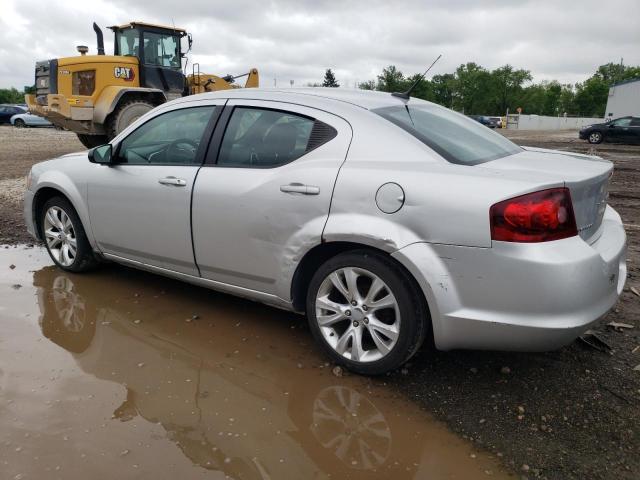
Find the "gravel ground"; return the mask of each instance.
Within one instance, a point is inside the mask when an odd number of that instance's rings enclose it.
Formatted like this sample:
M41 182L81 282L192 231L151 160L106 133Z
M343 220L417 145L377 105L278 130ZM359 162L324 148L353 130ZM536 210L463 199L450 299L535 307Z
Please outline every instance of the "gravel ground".
M577 132L508 131L503 133L517 143L522 145L597 154L614 162L616 168L610 190L610 203L622 216L628 235L628 283L615 309L607 315L593 331L612 348L607 352L596 351L579 340L559 351L539 354L523 354L492 352L423 352L416 357L410 367L391 376L390 382L445 422L456 432L502 457L506 465L528 478L579 479L640 479L640 294L640 276L638 266L640 238L640 146L600 145L593 147L577 139ZM625 323L633 328L615 329L608 325L612 322Z
M489 352L422 352L404 369L385 378L384 382L392 385L448 424L450 428L479 446L497 454L509 468L528 478L579 479L638 478L640 470L640 371L633 370L640 362L640 294L640 282L638 269L640 225L640 194L637 187L640 181L640 146L603 145L592 147L577 139L576 132L508 131L502 133L522 145L598 154L616 164L609 201L622 215L628 234L628 284L616 308L593 331L612 348L606 352L596 350L579 341L559 351L541 354L520 354ZM25 233L19 198L25 175L32 164L53 156L84 149L72 133L49 130L20 130L0 126L0 198L4 207L0 216L0 243L17 243L33 241ZM609 322L626 323L633 328L613 329Z
M85 150L84 146L80 143L75 134L50 128L32 128L18 129L10 126L2 125L0 129L0 204L10 207L0 209L0 243L28 243L34 240L27 234L22 215L22 190L25 184L25 177L33 164L68 153Z

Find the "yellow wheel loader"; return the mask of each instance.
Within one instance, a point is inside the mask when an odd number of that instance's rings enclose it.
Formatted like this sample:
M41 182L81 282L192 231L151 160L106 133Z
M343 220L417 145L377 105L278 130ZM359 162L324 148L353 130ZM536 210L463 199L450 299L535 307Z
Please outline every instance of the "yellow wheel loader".
M254 68L244 75L219 77L211 74L200 73L198 64L193 64L191 75L184 75L182 67L182 60L191 48L193 38L184 29L139 22L132 22L124 25L108 27L115 33L114 55L105 55L102 31L94 22L93 26L97 37L97 55L88 55L88 46L77 46L80 55L37 62L35 72L35 94L26 95L25 100L32 113L45 117L56 126L75 132L82 143L89 148L106 143L117 135L135 120L156 106L177 97L210 91L239 88L235 80L247 76L244 87L258 87L259 80L258 71ZM183 53L182 40L186 38L187 48Z

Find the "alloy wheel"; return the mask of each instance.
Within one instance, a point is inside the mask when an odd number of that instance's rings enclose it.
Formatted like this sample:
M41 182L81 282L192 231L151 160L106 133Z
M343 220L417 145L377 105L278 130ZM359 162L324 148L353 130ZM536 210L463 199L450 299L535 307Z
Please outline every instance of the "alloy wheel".
M594 132L589 135L589 139L590 143L599 143L601 139L601 134L598 132Z
M335 385L326 388L319 393L313 403L311 431L322 446L330 451L340 460L350 468L357 470L364 470L373 471L385 463L391 454L392 434L389 424L382 412L365 396L350 387Z
M76 233L69 215L61 208L57 206L52 206L47 211L44 218L44 234L48 249L55 260L63 266L68 267L74 263L77 253L77 244Z
M63 325L68 332L78 333L83 330L86 324L86 305L83 297L77 294L73 282L68 278L64 276L57 276L53 283L52 290L53 299L57 313Z
M399 337L401 317L399 305L392 291L382 279L370 271L355 267L344 267L330 273L322 282L316 295L315 306L316 321L325 340L338 354L349 360L357 362L373 362L381 359L392 351Z

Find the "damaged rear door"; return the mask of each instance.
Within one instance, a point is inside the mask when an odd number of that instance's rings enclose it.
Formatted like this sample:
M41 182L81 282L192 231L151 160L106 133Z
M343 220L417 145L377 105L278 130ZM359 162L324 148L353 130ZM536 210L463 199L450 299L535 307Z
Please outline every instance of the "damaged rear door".
M200 170L194 188L192 207L192 224L195 258L202 277L228 284L276 295L288 300L288 277L301 253L319 242L328 215L333 188L340 167L346 156L352 133L350 125L342 119L326 112L288 103L248 100L230 100L214 134L205 165Z

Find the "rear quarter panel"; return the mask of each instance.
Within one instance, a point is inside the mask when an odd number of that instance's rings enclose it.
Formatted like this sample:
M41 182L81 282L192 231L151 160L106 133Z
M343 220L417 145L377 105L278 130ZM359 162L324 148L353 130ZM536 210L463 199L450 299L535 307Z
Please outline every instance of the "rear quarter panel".
M489 212L490 206L503 199L537 189L562 185L562 181L554 180L548 176L495 170L470 166L451 164L409 134L367 111L351 120L354 131L353 141L346 161L340 170L333 196L330 215L324 233L324 241L355 241L391 252L415 242L424 242L479 247L491 247ZM405 203L398 212L391 214L383 213L376 205L376 193L380 186L393 181L404 189Z

